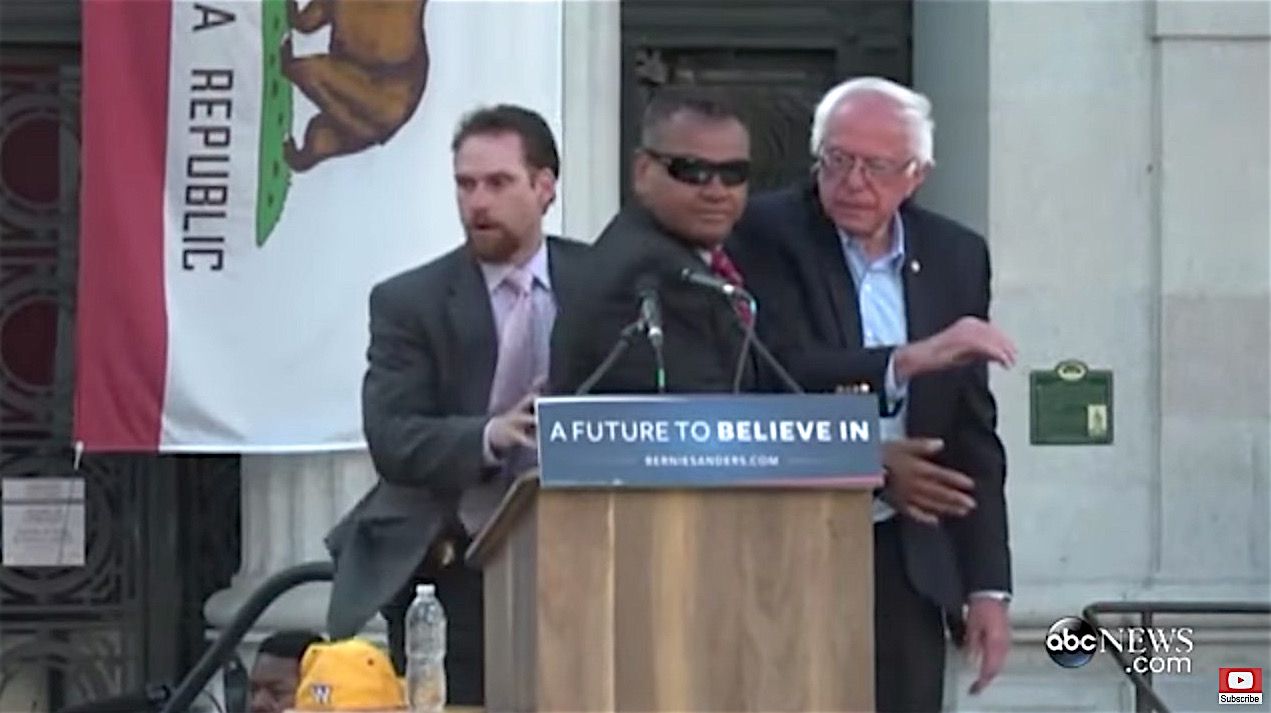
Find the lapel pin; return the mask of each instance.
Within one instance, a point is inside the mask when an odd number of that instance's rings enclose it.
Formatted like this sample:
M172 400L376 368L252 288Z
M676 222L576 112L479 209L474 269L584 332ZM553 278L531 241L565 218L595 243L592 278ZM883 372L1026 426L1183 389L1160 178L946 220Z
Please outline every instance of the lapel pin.
M921 263L916 259L910 260L909 267L912 274L918 274L921 270Z

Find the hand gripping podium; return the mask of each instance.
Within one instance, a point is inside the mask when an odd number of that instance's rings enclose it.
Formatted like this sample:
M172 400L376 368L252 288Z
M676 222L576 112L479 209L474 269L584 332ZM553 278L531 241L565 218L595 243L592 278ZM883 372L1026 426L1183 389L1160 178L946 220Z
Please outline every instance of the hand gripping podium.
M872 491L881 484L875 399L856 395L607 397L544 399L538 405L541 470L519 478L467 553L485 572L486 709L490 711L866 711L874 709Z

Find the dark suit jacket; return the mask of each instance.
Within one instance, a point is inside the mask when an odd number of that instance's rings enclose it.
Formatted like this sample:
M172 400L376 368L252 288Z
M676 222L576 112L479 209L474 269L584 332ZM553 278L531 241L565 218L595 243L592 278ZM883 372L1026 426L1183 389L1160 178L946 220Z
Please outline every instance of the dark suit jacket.
M857 291L835 227L823 211L811 183L754 197L735 234L732 249L760 303L759 330L794 376L808 391L831 391L840 386L867 383L881 396L891 348L863 349ZM956 614L969 592L988 589L1011 591L1011 574L1004 492L1005 452L996 432L996 403L988 388L987 367L982 364L914 378L909 385L906 427L910 436L942 437L947 445L939 460L974 479L977 508L964 518L946 518L935 528L901 517L906 568L916 589ZM910 204L900 209L906 235L905 298L910 342L932 336L966 314L988 319L990 296L990 259L984 238L952 221Z
M493 310L478 263L463 246L427 264L398 275L375 286L370 294L370 342L362 401L364 433L380 481L328 534L327 543L337 565L328 614L329 633L336 639L352 635L412 579L437 535L447 528L458 527L457 508L462 492L495 475L482 464L483 434L497 355L497 340ZM578 268L587 246L576 242L549 236L549 268L558 309L569 303L582 275Z
M571 395L604 360L625 327L639 316L638 283L644 276L661 276L659 293L664 330L664 359L667 393L731 392L744 335L727 299L708 290L679 282L676 277L685 266L704 272L708 267L692 245L671 235L656 223L651 213L634 202L619 212L596 240L586 258L587 283L580 289L580 298L559 314L553 335L552 392ZM651 344L640 334L626 352L594 387L591 393L657 393L656 362ZM756 377L752 359L745 360L742 390L753 390Z

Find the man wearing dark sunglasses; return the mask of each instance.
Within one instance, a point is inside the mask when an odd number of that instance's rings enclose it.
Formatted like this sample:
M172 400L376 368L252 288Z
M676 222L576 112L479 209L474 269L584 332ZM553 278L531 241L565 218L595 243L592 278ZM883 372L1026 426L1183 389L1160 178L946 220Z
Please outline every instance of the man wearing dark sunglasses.
M667 89L652 98L643 118L641 144L633 159L634 200L618 213L598 238L589 254L589 294L559 316L554 339L553 390L572 394L602 362L624 328L637 316L637 293L653 284L660 299L664 331L664 383L660 383L656 355L647 340L638 340L593 388L594 393L687 392L730 392L738 382L736 376L743 335L741 325L747 314L721 295L681 281L678 276L686 268L740 284L742 278L723 246L746 205L750 172L750 148L747 128L720 95L701 90ZM758 386L755 368L744 362L739 388L750 391Z

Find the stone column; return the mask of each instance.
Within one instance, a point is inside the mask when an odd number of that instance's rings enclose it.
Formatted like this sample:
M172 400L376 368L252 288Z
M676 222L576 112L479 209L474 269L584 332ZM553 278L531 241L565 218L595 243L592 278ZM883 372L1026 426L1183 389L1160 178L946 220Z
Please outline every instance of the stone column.
M250 455L242 458L242 564L230 587L211 596L204 611L213 629L222 628L257 587L275 573L299 563L329 558L322 541L329 528L374 484L375 475L366 451L340 453L299 455ZM304 585L284 595L266 611L246 641L245 651L253 651L260 638L283 628L305 628L321 631L324 626L329 583Z
M621 77L620 64L620 3L615 0L591 0L584 2L566 0L563 4L564 26L563 136L561 140L562 164L562 214L565 236L591 243L619 208L620 124Z

